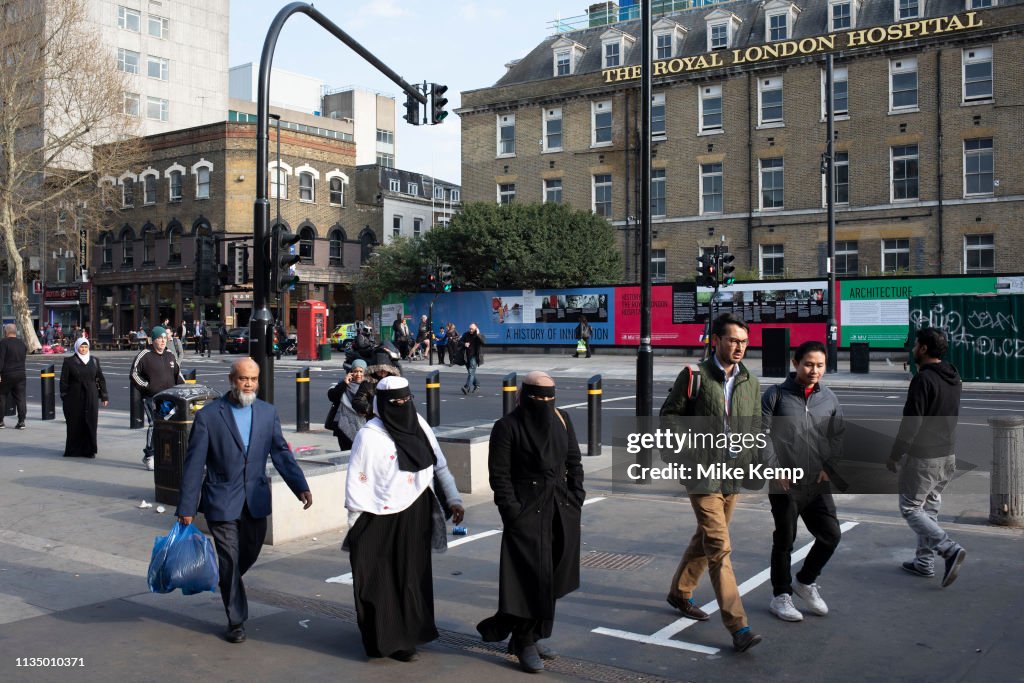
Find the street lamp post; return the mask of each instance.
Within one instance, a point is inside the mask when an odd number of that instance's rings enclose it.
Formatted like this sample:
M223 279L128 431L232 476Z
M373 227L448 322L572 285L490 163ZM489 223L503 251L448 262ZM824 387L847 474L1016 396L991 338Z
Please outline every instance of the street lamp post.
M640 165L638 169L640 184L639 214L640 218L640 325L637 361L637 380L636 417L648 417L652 415L653 405L653 352L651 342L651 227L650 212L651 154L651 108L652 86L651 51L652 36L651 15L651 0L641 0L641 88Z
M826 176L828 257L827 262L828 277L826 338L827 358L827 372L836 373L838 368L838 337L835 310L835 178L834 125L834 71L833 56L830 52L826 57L826 99L827 137L824 168Z

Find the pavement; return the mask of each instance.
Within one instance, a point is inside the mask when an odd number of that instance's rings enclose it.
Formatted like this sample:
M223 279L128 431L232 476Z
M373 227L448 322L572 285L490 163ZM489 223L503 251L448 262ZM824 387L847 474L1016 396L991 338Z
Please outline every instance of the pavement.
M468 537L434 559L435 606L441 639L424 647L417 664L365 659L355 621L347 556L338 550L344 530L266 548L246 578L251 610L247 643L232 646L220 638L225 625L220 595L151 595L145 577L153 539L171 528L173 509L139 508L141 500L153 501L153 475L140 466L142 431L128 429L126 412L101 410L101 452L95 460L61 459L65 434L63 419L40 422L38 404L30 405L28 429L0 433L0 681L161 681L178 679L240 681L343 680L390 681L510 681L524 678L501 648L480 642L473 625L496 609L500 521L488 494L466 496ZM612 485L610 448L600 456L584 458L589 498L583 516L582 588L560 602L552 644L563 654L544 675L555 680L620 681L896 681L1024 681L1024 594L1019 575L1024 562L1024 531L988 525L988 495L967 488L944 495L941 523L969 552L961 576L950 589L900 571L898 562L911 557L913 537L896 510L894 496L836 495L845 537L820 582L832 613L796 624L779 622L766 611L771 592L767 574L772 522L765 494L743 495L732 522L733 563L751 622L766 641L745 655L735 655L717 614L704 625L682 619L663 602L667 582L694 527L689 503L682 494L617 493ZM544 367L557 376L633 377L634 357L606 355L576 360L551 354L489 354L483 372L503 374ZM296 434L293 425L283 425L292 447L336 448L334 437L320 429ZM901 369L848 377L862 388L865 381L908 384ZM673 376L685 358L655 358L655 376ZM707 611L718 609L707 579L694 597ZM811 538L801 529L795 547L805 552ZM342 491L333 500L316 500L313 505L343 505ZM410 374L426 372L427 364L407 363ZM280 364L341 366L337 358L327 364L284 361ZM18 658L65 658L33 661L19 667Z

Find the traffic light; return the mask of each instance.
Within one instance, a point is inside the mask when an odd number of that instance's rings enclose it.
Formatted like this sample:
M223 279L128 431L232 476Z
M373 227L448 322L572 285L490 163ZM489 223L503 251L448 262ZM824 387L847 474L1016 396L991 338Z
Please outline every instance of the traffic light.
M717 286L716 273L716 260L713 253L706 253L698 256L697 260L698 264L696 282L697 286L711 287L713 288Z
M420 102L416 97L407 94L407 98L404 106L405 106L406 114L402 117L410 124L416 126L420 125L421 122L420 117Z
M229 276L229 284L237 286L243 285L248 282L248 265L249 253L246 245L242 243L231 243L228 247L228 260L227 269Z
M735 267L732 265L735 260L735 256L727 251L723 251L720 255L719 272L719 281L722 286L728 286L735 283Z
M445 108L448 103L448 99L443 96L448 89L448 86L435 83L431 84L430 99L430 108L431 112L430 121L431 125L440 124L449 115Z
M440 273L441 289L445 292L451 292L453 288L453 270L451 264L443 263L440 267Z
M196 239L196 248L194 290L195 296L206 297L212 297L216 295L217 291L218 267L216 261L216 242L213 236L205 235L199 235Z
M426 292L434 292L438 291L438 278L434 266L430 265L421 266L420 281L420 290Z
M299 280L298 276L292 273L291 269L300 259L300 255L292 253L292 247L300 240L299 235L292 233L288 227L282 224L276 224L272 231L271 278L271 290L279 294L293 287Z

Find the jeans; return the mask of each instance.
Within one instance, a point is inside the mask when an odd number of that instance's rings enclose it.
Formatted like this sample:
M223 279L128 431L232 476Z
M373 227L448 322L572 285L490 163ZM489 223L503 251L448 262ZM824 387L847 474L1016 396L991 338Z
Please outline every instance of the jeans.
M774 596L792 593L791 555L797 531L797 520L801 519L815 540L796 577L797 581L805 585L813 584L833 554L840 541L841 533L833 500L826 486L810 484L802 486L794 486L785 494L769 494L772 514L775 522L772 547L770 573Z
M899 473L899 509L906 522L918 537L915 563L918 568L925 571L933 571L935 554L947 559L961 547L938 525L937 520L941 502L941 493L951 480L955 471L955 454L939 458L927 459L906 456Z
M476 356L471 356L467 358L466 366L467 370L467 377L465 385L465 389L471 389L479 386L476 376L476 371L478 366L478 362Z

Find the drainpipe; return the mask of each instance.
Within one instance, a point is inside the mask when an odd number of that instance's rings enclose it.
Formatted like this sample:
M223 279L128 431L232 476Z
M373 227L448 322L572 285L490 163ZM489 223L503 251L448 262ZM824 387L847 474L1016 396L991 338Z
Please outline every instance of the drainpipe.
M936 53L936 142L937 196L938 248L938 274L942 275L944 271L943 265L944 261L944 209L943 186L943 140L942 117L942 73L941 64L942 50L938 49Z
M748 257L747 265L748 269L753 269L753 246L752 242L753 216L753 203L754 187L753 180L754 166L752 138L753 127L752 110L753 105L752 92L752 74L748 71L746 75L748 105L747 110L748 183L748 206L746 222L746 234Z

